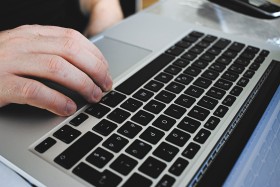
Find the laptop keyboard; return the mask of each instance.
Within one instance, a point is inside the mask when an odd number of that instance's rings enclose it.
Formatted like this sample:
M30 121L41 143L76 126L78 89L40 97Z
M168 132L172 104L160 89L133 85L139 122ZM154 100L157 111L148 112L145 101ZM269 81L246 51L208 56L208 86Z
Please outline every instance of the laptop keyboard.
M91 105L60 128L52 133L35 147L35 151L42 155L61 140L66 144L65 149L58 155L52 159L54 164L95 186L117 186L132 187L136 182L144 186L168 187L173 185L177 179L189 165L227 113L247 85L270 52L251 46L195 31L193 31L151 62L103 97L99 103ZM79 129L85 122L95 118L91 128L83 132Z

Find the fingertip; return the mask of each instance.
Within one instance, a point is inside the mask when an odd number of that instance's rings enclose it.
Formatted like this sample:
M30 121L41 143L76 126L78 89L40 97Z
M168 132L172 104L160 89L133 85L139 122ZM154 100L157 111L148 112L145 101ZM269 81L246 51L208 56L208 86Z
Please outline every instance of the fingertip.
M76 104L72 101L70 100L68 100L66 104L66 105L64 113L67 117L68 116L74 114L76 112L77 108Z

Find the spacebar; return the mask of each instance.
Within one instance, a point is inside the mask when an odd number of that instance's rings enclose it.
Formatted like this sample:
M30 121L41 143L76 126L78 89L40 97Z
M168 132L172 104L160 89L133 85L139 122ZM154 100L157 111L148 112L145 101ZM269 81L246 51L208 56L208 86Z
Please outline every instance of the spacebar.
M67 169L69 169L75 164L84 156L97 145L102 141L102 138L101 137L90 132L88 132L85 134L59 155L54 159L55 162L63 167Z
M175 57L170 56L166 54L161 54L160 56L155 59L150 63L145 66L140 70L133 75L124 82L117 87L116 86L116 90L126 94L129 95L135 91L135 90L141 86L153 76L157 73L163 68L171 62Z

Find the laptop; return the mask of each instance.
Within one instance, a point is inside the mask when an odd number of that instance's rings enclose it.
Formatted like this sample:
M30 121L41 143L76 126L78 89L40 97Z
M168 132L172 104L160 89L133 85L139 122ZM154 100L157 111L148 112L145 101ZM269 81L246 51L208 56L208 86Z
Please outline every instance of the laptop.
M277 69L280 59L279 48L245 38L241 38L203 27L178 21L151 13L143 11L127 19L96 37L91 39L101 50L109 62L114 84L113 90L106 94L98 104L85 104L78 95L67 90L62 90L75 98L80 105L80 109L72 116L65 118L56 116L46 111L27 106L11 105L0 109L0 155L6 164L16 168L18 173L29 180L34 186L125 186L158 186L196 186L205 175L209 167L215 164L217 157L222 154L221 149L231 138L241 121L247 114L248 109L273 72Z

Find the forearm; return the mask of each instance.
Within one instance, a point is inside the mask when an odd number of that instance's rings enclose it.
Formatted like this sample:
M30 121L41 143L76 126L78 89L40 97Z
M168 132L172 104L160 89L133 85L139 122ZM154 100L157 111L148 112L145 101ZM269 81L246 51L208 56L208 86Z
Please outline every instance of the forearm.
M90 14L95 9L97 4L100 3L106 3L107 6L110 6L108 7L110 10L110 7L115 7L121 9L119 0L80 0L80 7L83 13L88 14Z

